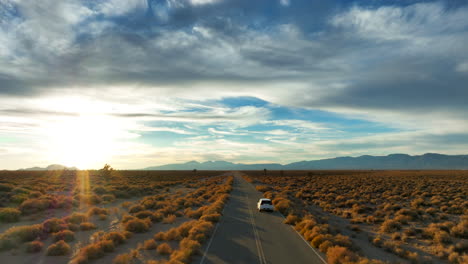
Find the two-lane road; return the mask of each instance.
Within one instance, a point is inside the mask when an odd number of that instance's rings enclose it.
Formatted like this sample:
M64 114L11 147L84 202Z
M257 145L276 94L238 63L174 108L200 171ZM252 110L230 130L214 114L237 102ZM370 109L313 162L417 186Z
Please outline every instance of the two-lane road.
M233 190L227 203L221 220L218 224L214 233L211 239L203 249L203 255L197 258L193 263L207 264L230 263L244 263L277 264L293 263L297 264L306 263L312 263L321 264L325 263L321 256L307 243L288 225L283 224L284 219L279 212L267 213L259 213L256 208L256 203L262 196L253 186L242 178L240 173L233 172L234 177Z

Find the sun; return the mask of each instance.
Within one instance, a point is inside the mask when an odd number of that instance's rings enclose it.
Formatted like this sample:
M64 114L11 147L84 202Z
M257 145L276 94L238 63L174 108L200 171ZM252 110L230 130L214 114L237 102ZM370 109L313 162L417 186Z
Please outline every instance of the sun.
M51 161L68 166L75 166L81 169L95 168L109 161L112 157L119 135L119 129L116 122L111 118L101 115L85 115L80 115L61 118L49 123L46 130L46 143L49 151L48 156Z

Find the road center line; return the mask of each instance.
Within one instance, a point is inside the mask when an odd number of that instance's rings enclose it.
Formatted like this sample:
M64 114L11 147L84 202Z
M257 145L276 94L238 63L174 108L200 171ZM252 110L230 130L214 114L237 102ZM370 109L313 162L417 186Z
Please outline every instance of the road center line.
M256 244L259 257L260 264L267 264L267 262L264 253L261 243L260 237L257 230L254 219L252 210L250 206L249 205L249 199L247 194L245 194L245 197L247 201L247 204L250 216L250 220L254 234Z

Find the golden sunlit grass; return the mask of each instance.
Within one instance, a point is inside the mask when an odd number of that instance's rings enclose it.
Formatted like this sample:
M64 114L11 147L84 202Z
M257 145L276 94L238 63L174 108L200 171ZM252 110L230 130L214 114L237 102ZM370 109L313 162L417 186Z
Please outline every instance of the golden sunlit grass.
M206 240L213 229L213 223L219 220L221 211L231 189L232 177L213 177L217 172L198 173L197 176L183 172L144 172L136 171L124 172L108 169L96 171L10 172L6 175L0 172L0 178L3 182L0 188L7 192L24 193L26 198L16 207L5 208L0 213L5 222L18 221L20 226L24 216L40 224L12 227L0 235L0 254L10 254L5 250L11 250L15 252L32 253L38 252L43 255L56 256L66 255L71 258L70 263L79 264L102 258L115 250L120 253L122 243L129 243L130 251L115 258L116 263L134 259L139 256L141 250L153 250L156 254L159 247L160 255L174 263L190 261L192 255L197 254L202 242ZM138 242L139 233L149 232L159 229L151 227L162 224L169 225L169 230L160 233L154 232L155 238L168 241L169 249L152 239ZM105 232L99 228L103 226L113 225L126 231L114 232ZM190 212L196 212L196 220L188 221ZM49 218L49 214L56 212L65 216ZM180 243L176 247L171 243ZM72 247L75 253L70 255ZM44 251L44 245L49 245ZM122 202L127 206L121 207ZM198 180L203 177L203 181Z

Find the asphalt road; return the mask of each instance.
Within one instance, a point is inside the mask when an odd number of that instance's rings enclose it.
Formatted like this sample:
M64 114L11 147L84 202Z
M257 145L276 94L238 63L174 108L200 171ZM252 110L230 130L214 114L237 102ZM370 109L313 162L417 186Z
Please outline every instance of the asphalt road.
M240 173L233 172L234 177L233 190L223 212L223 217L216 227L211 239L205 244L202 255L192 263L208 264L231 263L240 263L281 264L292 263L296 264L307 263L314 263L321 264L325 263L321 256L290 226L282 223L284 219L282 215L278 212L269 213L265 212L259 213L256 207L257 202L263 195L255 189L253 185L245 181L240 175Z

